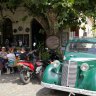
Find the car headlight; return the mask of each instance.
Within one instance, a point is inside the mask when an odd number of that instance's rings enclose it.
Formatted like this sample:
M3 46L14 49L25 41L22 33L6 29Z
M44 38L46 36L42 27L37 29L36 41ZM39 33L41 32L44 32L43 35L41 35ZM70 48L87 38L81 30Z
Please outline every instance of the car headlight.
M89 69L89 65L87 63L83 63L80 67L82 71L87 71Z
M56 60L52 63L54 67L58 67L60 64L61 63L57 60Z

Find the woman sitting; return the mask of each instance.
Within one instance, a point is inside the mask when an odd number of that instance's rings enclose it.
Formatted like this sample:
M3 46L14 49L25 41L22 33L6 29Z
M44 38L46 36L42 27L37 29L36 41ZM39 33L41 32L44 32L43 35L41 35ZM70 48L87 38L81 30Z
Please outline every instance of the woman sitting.
M1 74L1 71L5 71L5 67L7 62L7 52L6 52L6 48L4 47L2 47L0 52L0 74ZM3 70L2 70L3 69Z
M7 72L10 73L14 73L14 68L13 68L15 64L16 58L14 53L14 49L13 48L9 48L9 53L7 54L8 64Z

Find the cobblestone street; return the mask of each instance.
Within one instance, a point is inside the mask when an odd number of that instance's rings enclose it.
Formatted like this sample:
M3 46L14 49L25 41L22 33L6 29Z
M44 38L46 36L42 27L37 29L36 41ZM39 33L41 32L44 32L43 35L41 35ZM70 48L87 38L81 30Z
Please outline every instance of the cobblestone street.
M55 91L45 88L44 88L41 86L39 81L35 79L34 80L30 80L32 81L28 84L24 85L20 82L18 74L12 74L6 75L2 74L4 75L0 76L0 96L68 96L68 93L63 92L59 91ZM77 96L79 96L78 94Z

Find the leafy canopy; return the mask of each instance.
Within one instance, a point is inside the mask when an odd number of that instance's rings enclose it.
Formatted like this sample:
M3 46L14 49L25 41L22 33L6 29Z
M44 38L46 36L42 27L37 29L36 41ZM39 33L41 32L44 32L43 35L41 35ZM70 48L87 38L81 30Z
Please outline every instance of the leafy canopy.
M2 3L6 4L7 8L9 8L12 12L14 8L15 11L16 8L20 6L24 6L29 12L29 16L30 15L32 14L37 16L37 15L39 16L40 15L47 19L48 17L48 13L52 14L50 13L53 12L56 16L58 23L58 27L61 27L66 25L73 26L73 25L75 26L79 26L81 23L81 21L82 20L84 23L85 21L85 16L87 16L96 17L96 0L0 0L0 7ZM79 19L80 16L83 19L80 20Z
M29 12L33 13L37 15L38 15L42 14L46 16L47 12L49 11L46 11L51 9L56 14L59 26L60 27L67 25L71 26L75 25L73 26L78 26L82 23L80 22L84 22L86 21L85 16L87 16L96 17L96 0L23 0L25 4L26 7L28 8ZM78 19L81 17L81 20Z

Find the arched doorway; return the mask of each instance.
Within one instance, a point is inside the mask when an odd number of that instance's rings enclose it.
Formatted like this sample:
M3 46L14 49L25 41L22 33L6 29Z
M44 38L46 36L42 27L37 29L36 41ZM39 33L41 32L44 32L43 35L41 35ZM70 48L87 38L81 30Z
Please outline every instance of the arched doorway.
M31 31L32 37L31 41L32 39L32 49L38 49L41 45L44 49L45 45L46 37L46 33L40 23L35 19L33 19L31 23L31 26L32 30ZM35 45L36 45L36 46L35 47Z
M2 37L3 45L6 46L6 43L10 42L9 43L8 45L11 46L12 45L13 37L12 25L12 21L8 18L5 18L3 24Z

